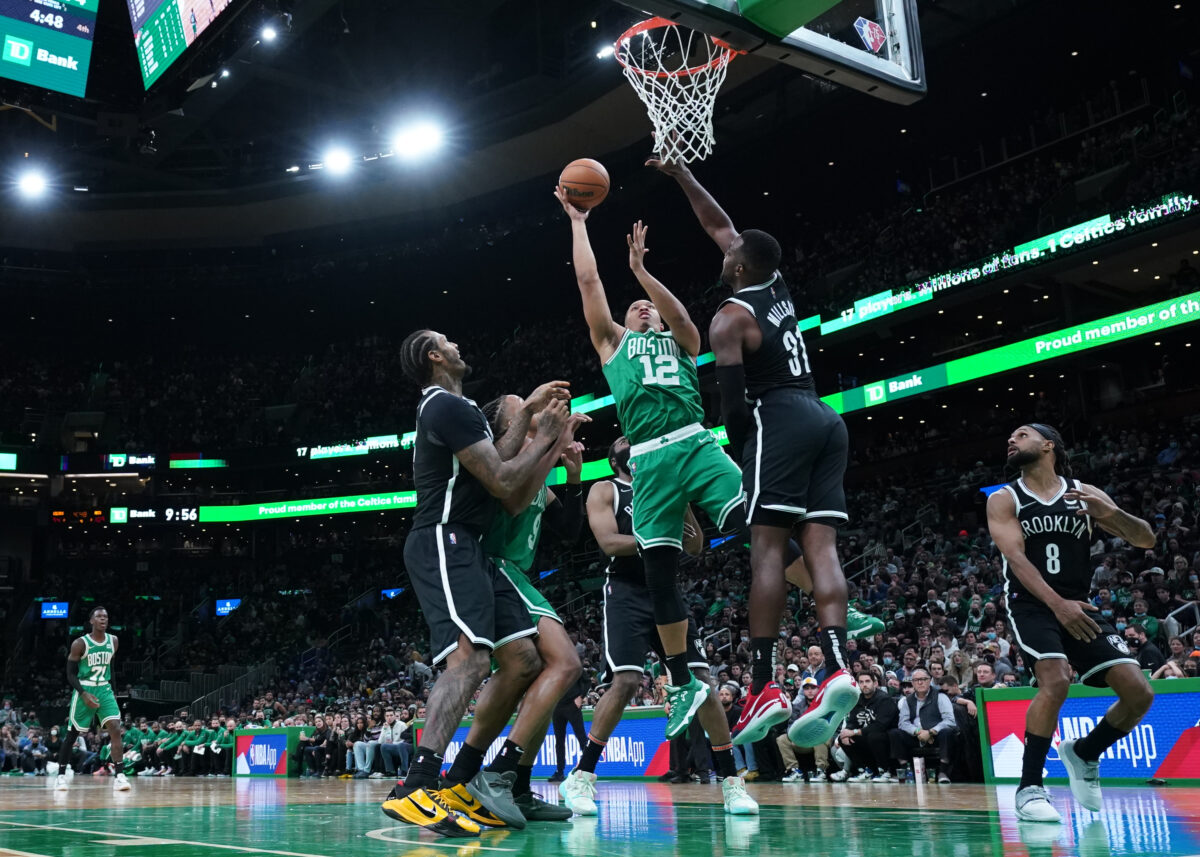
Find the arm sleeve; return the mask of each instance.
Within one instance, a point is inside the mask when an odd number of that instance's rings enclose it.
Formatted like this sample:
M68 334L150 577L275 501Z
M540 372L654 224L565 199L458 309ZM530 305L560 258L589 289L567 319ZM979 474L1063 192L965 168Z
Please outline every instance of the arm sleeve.
M578 542L585 517L582 486L565 484L559 486L553 492L559 502L549 504L543 516L543 529L550 531L558 541L573 544Z
M729 441L730 450L736 460L740 460L748 428L750 416L745 399L745 381L744 366L740 364L716 366L716 374L719 387L721 406L721 413Z
M443 393L435 396L425 404L421 417L430 440L455 452L462 450L481 440L486 440L491 438L485 418L479 409L458 396Z

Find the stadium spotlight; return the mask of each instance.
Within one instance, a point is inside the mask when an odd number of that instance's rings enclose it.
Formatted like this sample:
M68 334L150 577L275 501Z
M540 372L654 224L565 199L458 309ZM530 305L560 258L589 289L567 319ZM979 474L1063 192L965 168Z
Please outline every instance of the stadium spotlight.
M421 121L408 126L398 131L393 138L393 148L397 156L407 159L417 159L432 153L441 147L444 139L443 131L438 125L431 121Z
M614 45L606 45L596 52L597 59L604 59L613 56L614 52Z
M352 157L348 151L343 148L335 147L326 152L324 159L325 167L332 173L336 175L341 175L347 173L350 169L352 165Z
M270 43L275 41L278 35L278 33L274 26L270 25L265 25L261 31L261 37L264 42Z
M30 199L35 199L40 197L46 192L48 184L46 177L41 171L35 168L28 168L22 172L17 181L17 186L22 195Z

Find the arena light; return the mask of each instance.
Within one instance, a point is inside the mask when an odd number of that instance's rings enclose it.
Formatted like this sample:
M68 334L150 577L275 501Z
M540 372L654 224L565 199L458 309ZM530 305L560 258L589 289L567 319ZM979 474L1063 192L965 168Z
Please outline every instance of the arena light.
M335 147L326 152L324 159L324 166L332 173L336 175L342 175L346 173L350 170L352 163L352 157L348 151L343 148Z
M278 35L278 33L274 26L268 25L261 30L261 37L264 42L270 43L275 41Z
M599 50L596 54L597 59L605 59L614 55L614 45L606 45Z
M30 199L40 198L46 192L48 184L45 174L35 168L28 168L21 173L17 181L17 186L22 195Z
M393 148L396 155L409 160L420 158L430 154L440 148L444 140L444 133L441 127L432 121L425 120L407 126L399 130L393 138Z

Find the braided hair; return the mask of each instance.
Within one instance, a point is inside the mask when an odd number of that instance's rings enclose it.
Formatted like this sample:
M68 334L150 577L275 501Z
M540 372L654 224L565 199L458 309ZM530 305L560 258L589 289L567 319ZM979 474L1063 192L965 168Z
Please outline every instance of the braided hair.
M422 388L428 385L432 377L432 362L429 358L429 352L438 349L437 336L432 330L420 329L409 334L401 345L400 355L401 367L406 377Z
M1053 427L1043 423L1031 423L1027 425L1052 443L1054 447L1055 461L1054 469L1057 475L1067 477L1073 476L1069 456L1065 443L1059 431Z

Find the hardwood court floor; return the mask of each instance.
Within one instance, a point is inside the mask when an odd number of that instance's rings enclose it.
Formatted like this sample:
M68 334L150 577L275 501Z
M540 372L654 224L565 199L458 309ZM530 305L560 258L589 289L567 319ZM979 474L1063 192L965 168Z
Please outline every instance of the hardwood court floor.
M716 855L786 857L829 855L844 857L985 857L996 855L1109 857L1200 856L1200 789L1106 787L1104 811L1093 814L1075 806L1066 787L1050 789L1066 821L1060 826L1018 824L1011 809L1014 787L818 784L749 784L762 809L758 817L731 818L722 814L719 786L674 786L623 781L601 782L599 789L600 816L561 823L533 824L523 831L487 831L477 840L445 840L393 822L380 812L379 803L391 785L386 781L206 779L133 779L131 792L112 793L110 779L78 778L66 794L52 791L52 778L0 778L0 857L233 857L236 853L302 857L510 857L712 857ZM535 786L548 799L557 800L552 786L541 782Z

